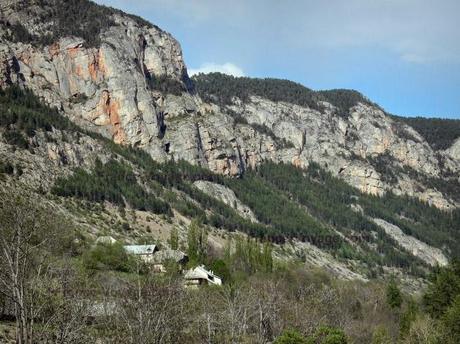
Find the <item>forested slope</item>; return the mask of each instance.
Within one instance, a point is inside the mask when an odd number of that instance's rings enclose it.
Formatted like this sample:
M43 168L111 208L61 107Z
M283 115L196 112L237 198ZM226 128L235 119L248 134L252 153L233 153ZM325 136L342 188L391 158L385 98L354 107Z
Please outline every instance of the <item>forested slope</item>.
M300 84L287 80L268 78L261 79L257 78L241 77L235 77L221 73L198 74L192 78L196 91L206 100L212 102L217 102L223 104L231 104L233 98L237 97L244 101L248 101L250 96L259 96L276 102L281 101L308 107L321 111L324 108L318 102L326 101L336 106L339 110L339 114L344 117L348 117L348 110L359 102L375 105L361 94L354 90L341 89L322 91L314 91Z
M396 117L397 119L406 123L412 127L423 136L428 143L436 150L444 150L450 147L460 136L460 119L454 119L429 118L421 117Z
M19 151L24 150L34 151L34 137L39 131L50 132L57 129L89 135L98 140L113 156L105 162L96 159L90 170L79 168L74 170L73 175L59 177L49 192L62 197L74 197L94 202L110 202L120 207L127 207L173 217L172 208L188 218L197 218L204 224L222 230L242 232L259 239L281 244L294 239L308 242L330 252L339 260L357 260L369 271L384 265L402 268L415 274L426 272L424 263L402 248L373 222L371 218L379 218L398 226L407 234L435 247L442 248L447 256L455 257L458 253L460 228L459 209L446 213L413 198L397 196L389 193L383 197L372 196L361 192L333 176L312 161L306 170L288 164L264 163L254 170L249 170L239 178L224 177L199 166L194 166L184 161L160 163L156 162L144 151L114 144L98 135L86 132L40 102L32 93L15 88L4 90L0 95L2 133L4 141ZM234 191L239 200L250 207L259 222L252 222L240 216L233 208L197 189L192 183L198 180L205 180L224 185ZM359 235L366 240L354 241Z

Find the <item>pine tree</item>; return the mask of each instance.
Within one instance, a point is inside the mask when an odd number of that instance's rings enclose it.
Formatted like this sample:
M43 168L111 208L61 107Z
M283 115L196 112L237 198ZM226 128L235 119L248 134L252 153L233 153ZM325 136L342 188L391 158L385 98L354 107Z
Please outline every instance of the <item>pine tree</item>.
M389 283L387 287L386 298L387 296L387 302L389 306L393 309L397 308L401 308L402 302L402 295L400 290L396 283L395 279L393 278L392 278Z
M460 343L460 295L458 295L454 301L452 305L446 312L442 320L443 324L446 331L446 343L451 344Z
M411 325L416 319L418 312L418 307L416 302L412 299L412 298L408 300L407 304L407 308L402 315L400 321L400 336L401 338L405 338L408 334L410 330Z
M188 249L187 251L189 259L189 263L191 266L199 264L204 263L207 253L208 238L206 229L200 226L198 220L194 219L190 224L188 234Z
M177 227L175 227L171 230L170 235L170 241L169 239L170 248L173 250L178 250L179 248L179 236Z
M263 254L262 252L263 260L263 270L268 273L271 273L273 270L273 265L272 248L271 244L269 242L265 242L263 246Z

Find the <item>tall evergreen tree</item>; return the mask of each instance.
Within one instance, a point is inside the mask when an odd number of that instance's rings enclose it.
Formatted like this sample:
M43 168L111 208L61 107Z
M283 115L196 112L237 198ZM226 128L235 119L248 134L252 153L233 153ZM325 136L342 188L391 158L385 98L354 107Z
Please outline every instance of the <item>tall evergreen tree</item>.
M188 247L187 251L189 259L189 264L192 266L204 263L207 255L208 236L205 228L201 226L197 219L191 221L188 232Z
M175 227L171 230L170 235L169 243L172 250L177 250L179 249L179 235L177 227Z
M389 283L387 287L386 296L388 305L393 309L397 309L401 308L402 302L403 301L401 292L394 278L392 278Z

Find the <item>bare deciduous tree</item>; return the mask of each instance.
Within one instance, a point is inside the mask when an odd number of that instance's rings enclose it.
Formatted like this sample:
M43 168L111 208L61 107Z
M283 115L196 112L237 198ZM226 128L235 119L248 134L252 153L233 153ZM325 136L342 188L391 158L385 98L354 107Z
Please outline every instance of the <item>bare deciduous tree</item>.
M47 343L62 344L81 344L90 342L87 333L87 327L93 303L81 288L84 284L81 277L68 261L64 261L58 266L53 266L51 273L47 276L47 280L42 282L42 297L47 306L41 315L41 327L40 340Z
M118 295L119 307L117 307L115 317L119 328L124 329L124 342L135 344L168 343L174 342L179 337L183 322L186 303L184 300L184 291L181 285L173 278L169 278L165 281L160 281L150 276L142 276L136 284L132 283L126 289L123 295Z
M13 303L17 330L16 339L18 344L28 344L34 342L34 321L42 306L37 303L36 293L37 289L35 283L42 275L47 273L47 256L43 248L49 238L46 234L44 211L21 198L7 199L3 193L0 202L0 259L1 263L0 268L0 289Z

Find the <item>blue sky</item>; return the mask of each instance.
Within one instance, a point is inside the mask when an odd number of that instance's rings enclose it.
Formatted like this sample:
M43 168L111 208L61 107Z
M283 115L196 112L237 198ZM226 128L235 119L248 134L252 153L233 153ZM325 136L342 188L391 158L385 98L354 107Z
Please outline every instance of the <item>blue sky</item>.
M460 118L460 0L230 0L97 0L97 2L118 8L141 16L171 33L181 44L189 73L204 71L222 71L230 74L257 77L274 77L294 80L314 89L351 88L358 90L390 112L398 115Z

